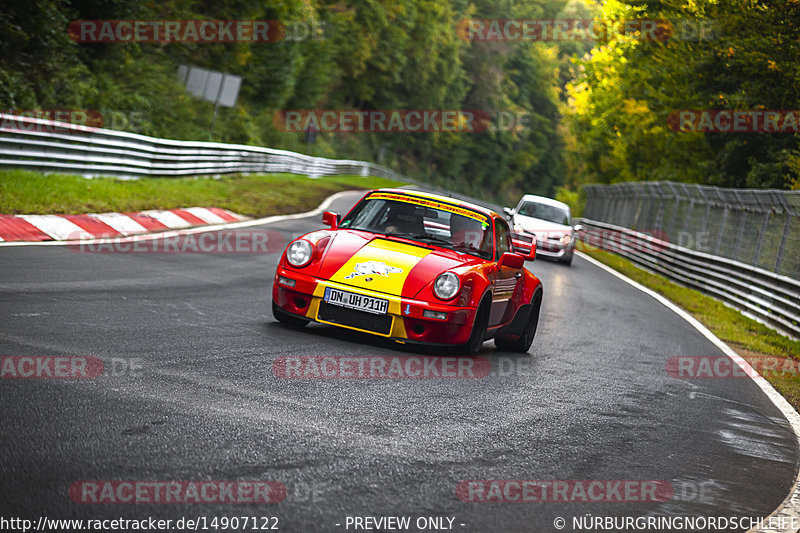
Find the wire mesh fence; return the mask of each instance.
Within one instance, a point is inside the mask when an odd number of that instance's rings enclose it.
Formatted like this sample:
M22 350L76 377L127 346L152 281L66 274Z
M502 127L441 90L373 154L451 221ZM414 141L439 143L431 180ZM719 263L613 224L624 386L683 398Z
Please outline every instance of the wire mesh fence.
M676 245L736 261L795 279L800 279L800 191L733 189L672 182L642 182L608 185L586 185L587 201L583 216L587 219L608 223L650 234Z

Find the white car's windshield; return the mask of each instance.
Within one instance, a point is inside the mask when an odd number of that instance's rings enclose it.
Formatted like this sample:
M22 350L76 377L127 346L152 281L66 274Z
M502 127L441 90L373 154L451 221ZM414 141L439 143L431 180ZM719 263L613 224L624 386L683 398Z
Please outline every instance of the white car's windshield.
M557 206L550 205L536 202L525 202L518 211L518 214L559 224L570 225L571 223L570 213L566 210Z

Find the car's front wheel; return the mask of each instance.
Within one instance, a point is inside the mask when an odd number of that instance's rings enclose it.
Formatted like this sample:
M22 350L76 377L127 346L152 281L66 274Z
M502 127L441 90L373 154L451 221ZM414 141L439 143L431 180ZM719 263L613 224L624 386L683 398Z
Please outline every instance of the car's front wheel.
M480 352L485 338L489 320L490 302L484 300L479 307L474 320L471 334L469 340L463 347L470 354L476 354Z
M498 349L522 353L527 353L531 346L538 326L542 297L542 291L537 291L532 300L531 305L531 311L528 320L522 333L516 340L511 341L499 337L495 339L495 344Z
M297 327L304 327L309 323L309 319L303 319L292 315L284 311L273 301L272 304L272 311L275 319L282 323L292 326Z

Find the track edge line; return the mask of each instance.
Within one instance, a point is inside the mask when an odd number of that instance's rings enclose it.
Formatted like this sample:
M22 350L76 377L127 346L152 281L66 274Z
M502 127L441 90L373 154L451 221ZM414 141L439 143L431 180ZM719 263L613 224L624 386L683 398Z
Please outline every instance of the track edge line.
M597 260L579 251L574 252L592 264L608 272L637 289L650 296L685 320L735 362L759 387L779 410L787 420L795 435L796 444L800 450L800 415L775 388L735 351L716 336L709 329L683 309L661 295ZM764 522L769 522L770 517L783 518L788 524L800 522L800 470L795 477L794 486L792 490L776 510L764 518ZM797 529L779 529L751 528L747 533L796 533Z

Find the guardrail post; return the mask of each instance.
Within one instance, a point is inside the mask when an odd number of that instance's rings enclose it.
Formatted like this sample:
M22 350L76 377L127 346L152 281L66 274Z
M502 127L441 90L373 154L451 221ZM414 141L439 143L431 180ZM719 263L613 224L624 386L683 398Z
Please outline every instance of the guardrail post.
M720 253L723 237L725 233L725 228L729 211L729 208L727 204L724 204L723 211L720 224L720 230L717 238L717 242L714 251L714 255L720 255Z
M701 229L699 233L706 233L708 228L709 218L711 210L711 205L710 198L707 196L702 187L698 187L698 191L702 197L704 202L706 206L701 224ZM695 248L700 251L701 251L699 243L700 239L699 238L695 239L696 244Z
M734 249L731 255L731 259L737 260L738 258L744 234L745 225L747 218L747 212L741 197L738 191L734 190L733 193L738 203L737 208L739 215L739 223L736 238L734 245Z
M673 211L669 225L669 228L664 230L669 238L670 240L674 240L673 235L677 221L678 210L682 201L682 199L674 186L672 182L667 182L667 184L671 190L674 203Z
M777 254L774 270L776 273L780 273L780 268L782 261L790 229L792 215L788 211L784 211L786 221L785 222L780 244Z
M654 183L653 190L655 193L657 205L657 210L655 220L653 225L654 227L650 230L663 232L664 224L664 219L665 197L661 187L661 183Z
M601 195L603 202L602 207L603 211L600 220L604 221L608 221L610 214L609 212L611 207L612 199L613 197L605 191ZM596 189L594 193L597 193Z
M770 213L769 211L765 211L761 226L759 233L752 263L753 266L757 266L760 256L764 239L764 235L766 232L769 221Z
M688 230L691 219L691 215L694 207L695 201L692 195L690 194L686 184L683 184L684 189L687 194L687 197L689 201L689 206L684 216L685 217L681 233L686 234Z
M634 185L630 183L621 183L623 193L622 202L624 207L622 219L617 222L620 226L630 227L633 219L634 203L635 196L634 195Z
M646 197L642 190L642 186L632 185L633 192L632 213L631 220L627 227L638 229L640 229L640 219L646 199Z
M779 194L778 197L779 201L782 205L785 218L785 222L776 258L774 272L780 273L780 269L788 239L789 234L791 227L792 217L797 216L797 212L794 211L787 198L784 194ZM797 271L792 274L796 275Z

